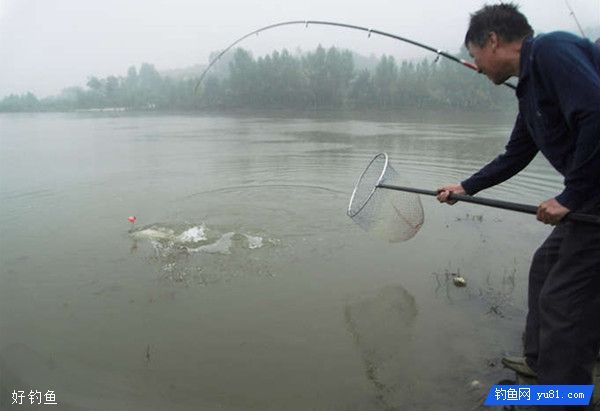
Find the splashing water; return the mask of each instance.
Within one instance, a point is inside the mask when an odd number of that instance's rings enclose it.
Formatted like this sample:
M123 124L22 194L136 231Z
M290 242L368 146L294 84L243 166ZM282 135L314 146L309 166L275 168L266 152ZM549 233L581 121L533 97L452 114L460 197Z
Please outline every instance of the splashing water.
M178 236L176 239L183 243L192 242L194 243L206 240L207 238L205 234L205 226L195 226L185 231Z
M137 241L146 241L153 246L156 252L162 255L168 254L171 252L178 252L185 251L189 253L195 253L200 252L212 254L231 254L232 250L241 249L246 249L253 250L262 248L267 243L273 243L273 240L266 240L261 236L250 234L231 231L222 233L214 229L207 228L205 224L183 227L177 227L173 225L163 224L156 224L144 227L130 233L131 238Z

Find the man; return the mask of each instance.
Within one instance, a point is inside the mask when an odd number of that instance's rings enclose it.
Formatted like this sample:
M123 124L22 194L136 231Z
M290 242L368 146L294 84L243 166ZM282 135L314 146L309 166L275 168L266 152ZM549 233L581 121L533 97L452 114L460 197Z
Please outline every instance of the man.
M594 361L600 347L600 226L583 223L572 222L564 218L572 211L600 215L600 47L572 34L557 32L535 36L525 17L512 4L499 4L484 7L472 15L464 42L480 71L496 84L501 84L512 76L519 77L516 93L519 104L519 112L504 153L460 184L447 185L438 189L438 201L453 203L449 198L450 193L471 195L504 181L521 171L540 150L555 169L564 176L564 191L538 205L537 219L543 223L557 226L534 255L529 275L528 312L525 334L525 356L523 360L505 359L504 364L518 371L537 376L540 384L591 384Z

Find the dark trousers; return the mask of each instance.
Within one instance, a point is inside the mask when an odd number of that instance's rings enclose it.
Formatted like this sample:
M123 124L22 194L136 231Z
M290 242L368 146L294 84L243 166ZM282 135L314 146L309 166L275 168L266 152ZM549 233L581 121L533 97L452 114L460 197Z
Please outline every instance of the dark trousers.
M592 384L594 363L600 347L600 226L565 221L556 226L550 235L534 255L529 276L528 311L525 336L525 355L529 364L538 374L539 384ZM562 408L553 406L554 411Z

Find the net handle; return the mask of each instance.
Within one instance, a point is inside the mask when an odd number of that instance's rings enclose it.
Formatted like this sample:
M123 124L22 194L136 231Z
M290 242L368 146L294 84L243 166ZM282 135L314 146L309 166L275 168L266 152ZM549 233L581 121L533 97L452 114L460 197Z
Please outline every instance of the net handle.
M538 207L531 205L492 199L450 193L448 199L451 200L466 202L502 209L520 212L530 214L537 214ZM384 184L378 184L375 188L381 188L434 196L438 195L437 191L408 187ZM564 218L568 220L593 224L600 225L600 216L587 214L570 212ZM386 166L387 164L387 156L386 158Z

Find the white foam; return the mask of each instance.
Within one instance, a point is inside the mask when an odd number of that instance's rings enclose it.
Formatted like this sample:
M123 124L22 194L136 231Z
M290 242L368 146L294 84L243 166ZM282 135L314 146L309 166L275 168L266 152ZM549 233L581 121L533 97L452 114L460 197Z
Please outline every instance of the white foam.
M178 237L177 235L176 241L181 242L187 243L192 242L194 243L206 240L207 238L205 232L205 226L195 227L190 228L182 233Z
M261 248L263 245L263 238L259 236L249 236L251 235L244 234L248 241L248 245L249 249L254 249Z
M192 248L188 248L188 252L202 252L214 254L229 254L231 253L230 249L232 244L232 238L235 233L233 232L229 232L224 234L215 242L211 244L203 245L199 247L191 249Z
M232 247L240 247L252 250L261 248L265 245L265 241L273 241L259 236L241 233L229 232L223 234L215 240L213 235L209 241L206 225L202 224L197 226L193 226L186 229L178 234L179 230L175 230L167 227L153 226L131 233L132 237L137 240L147 240L153 247L157 254L161 255L179 249L183 246L189 252L200 252L212 254L232 254ZM211 231L209 233L218 234Z
M160 227L158 228L150 228L142 230L132 233L132 237L138 239L159 240L171 240L174 235L174 231L167 228Z
M166 272L173 272L175 268L175 263L170 263L163 266L163 271Z

